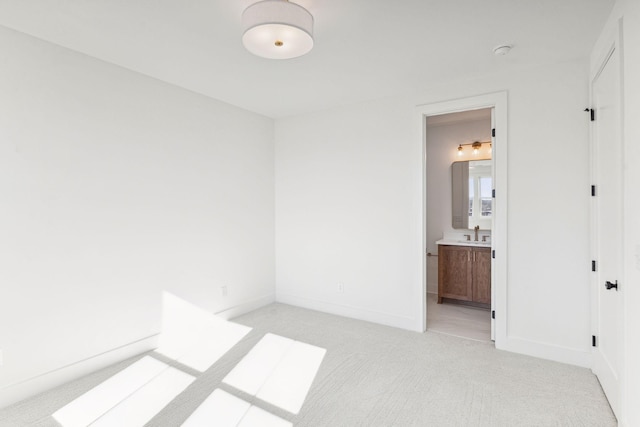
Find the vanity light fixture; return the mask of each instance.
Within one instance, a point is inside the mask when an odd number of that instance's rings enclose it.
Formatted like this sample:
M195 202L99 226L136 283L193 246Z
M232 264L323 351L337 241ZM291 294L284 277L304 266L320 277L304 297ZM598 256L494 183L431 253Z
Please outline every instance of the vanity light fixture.
M477 141L471 144L473 150L473 154L476 155L480 152L479 151L482 147L482 143Z
M467 146L471 146L473 155L478 155L483 147L484 145L488 145L490 154L492 151L492 145L490 141L480 142L481 141L476 141L472 143L463 144L459 144L458 149L457 147L458 156L463 156L464 154L464 147Z
M242 25L243 31L242 42L246 49L255 55L270 59L288 59L301 56L309 52L313 46L313 17L304 7L286 0L262 0L246 8L242 15Z

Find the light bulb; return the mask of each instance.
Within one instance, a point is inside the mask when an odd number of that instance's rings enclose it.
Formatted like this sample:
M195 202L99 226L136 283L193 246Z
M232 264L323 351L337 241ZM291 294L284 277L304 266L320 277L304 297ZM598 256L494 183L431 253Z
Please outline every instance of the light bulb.
M459 145L458 150L458 155L461 156L463 155L463 149L462 145Z

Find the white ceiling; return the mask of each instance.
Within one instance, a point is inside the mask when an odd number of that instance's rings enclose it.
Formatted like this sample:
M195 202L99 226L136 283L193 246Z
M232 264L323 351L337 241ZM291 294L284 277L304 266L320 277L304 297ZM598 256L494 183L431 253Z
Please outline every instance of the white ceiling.
M438 83L587 57L615 0L339 0L296 0L315 16L315 47L308 55L290 60L266 60L249 54L242 46L240 20L242 11L256 0L0 0L0 24L243 108L276 118L418 90ZM493 47L506 42L515 46L509 55L497 58L492 52Z

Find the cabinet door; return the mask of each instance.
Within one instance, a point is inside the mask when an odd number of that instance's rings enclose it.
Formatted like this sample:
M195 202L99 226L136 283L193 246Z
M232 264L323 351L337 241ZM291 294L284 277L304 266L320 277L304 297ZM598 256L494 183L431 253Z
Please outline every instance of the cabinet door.
M490 304L491 300L491 249L487 248L473 248L473 278L473 301L477 302Z
M438 279L439 287L439 302L442 297L468 301L471 301L473 296L472 281L472 275L471 248L462 246L451 246L441 245L439 251L439 267L438 271L439 275Z

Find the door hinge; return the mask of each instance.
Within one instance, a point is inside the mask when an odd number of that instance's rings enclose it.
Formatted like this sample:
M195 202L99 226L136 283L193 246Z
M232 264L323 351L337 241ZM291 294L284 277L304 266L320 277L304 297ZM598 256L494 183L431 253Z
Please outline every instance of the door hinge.
M492 310L491 316L493 320L494 318L495 320L495 310Z
M592 347L597 347L596 335L595 337L595 335L592 335Z
M596 187L595 185L591 185L591 196L594 197L596 196Z
M492 258L495 259L495 250L492 250Z
M496 194L495 189L492 189L492 198L495 198L496 196Z
M595 121L595 109L585 108L584 112L589 112L590 114L590 121Z
M591 262L591 271L594 272L596 271L596 262L597 261L593 260Z
M494 127L492 130L492 137L495 137L496 135L496 131Z

